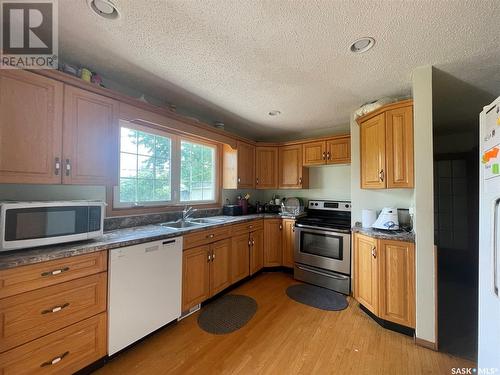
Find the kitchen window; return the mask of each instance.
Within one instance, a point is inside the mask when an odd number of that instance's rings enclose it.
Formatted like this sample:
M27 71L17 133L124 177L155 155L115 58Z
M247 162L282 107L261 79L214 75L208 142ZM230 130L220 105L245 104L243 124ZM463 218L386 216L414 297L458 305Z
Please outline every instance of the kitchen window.
M115 187L113 207L122 208L192 204L198 204L215 203L218 189L216 185L217 177L217 146L211 143L189 139L152 128L121 121L120 126L119 177L119 185Z

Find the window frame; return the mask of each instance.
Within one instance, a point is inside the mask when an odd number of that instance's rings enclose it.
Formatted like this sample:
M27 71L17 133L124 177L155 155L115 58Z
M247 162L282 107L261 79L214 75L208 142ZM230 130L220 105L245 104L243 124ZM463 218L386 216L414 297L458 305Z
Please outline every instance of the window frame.
M220 205L222 163L221 150L221 146L219 143L194 136L182 134L173 131L167 130L158 125L150 124L145 125L134 121L123 120L119 120L118 125L118 148L116 152L117 156L117 178L111 189L112 199L111 198L112 212L124 214L129 213L134 213L139 214L151 212L165 211L191 205L195 206L216 207ZM120 202L120 165L121 143L121 128L123 127L149 133L164 137L170 138L171 142L171 200L167 201L137 202L133 203L125 202ZM215 164L214 169L215 176L214 183L214 200L189 201L180 201L181 165L181 142L182 140L211 147L214 149Z

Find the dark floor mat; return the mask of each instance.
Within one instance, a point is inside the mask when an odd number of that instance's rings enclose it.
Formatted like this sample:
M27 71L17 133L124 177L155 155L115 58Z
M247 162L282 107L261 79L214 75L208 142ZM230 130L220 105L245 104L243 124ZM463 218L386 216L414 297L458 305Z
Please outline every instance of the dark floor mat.
M331 290L307 284L296 284L287 288L286 293L290 298L300 303L323 310L334 311L342 310L348 307L348 303L346 298L344 295Z
M206 332L214 334L227 334L236 331L245 325L253 316L257 310L257 303L253 298L242 295L229 294L221 297L212 302L203 308L198 318L198 325Z

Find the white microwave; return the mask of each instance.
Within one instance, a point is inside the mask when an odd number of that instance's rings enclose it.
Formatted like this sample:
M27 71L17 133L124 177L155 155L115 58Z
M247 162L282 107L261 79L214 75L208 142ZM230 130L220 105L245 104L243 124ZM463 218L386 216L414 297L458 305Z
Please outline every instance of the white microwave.
M103 235L103 228L106 203L97 201L46 201L42 202L0 202L0 228L1 232L0 251L4 251L42 246L97 238Z

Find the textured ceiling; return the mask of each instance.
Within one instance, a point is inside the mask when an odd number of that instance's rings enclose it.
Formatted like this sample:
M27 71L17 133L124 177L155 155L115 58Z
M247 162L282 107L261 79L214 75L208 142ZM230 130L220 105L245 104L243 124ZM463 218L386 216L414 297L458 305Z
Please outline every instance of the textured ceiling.
M60 53L65 60L86 65L115 81L190 110L206 120L222 120L227 128L255 139L284 139L298 136L347 131L351 111L366 102L385 96L411 94L411 70L423 65L434 65L443 71L492 94L500 95L500 8L497 0L372 1L252 0L113 0L123 14L120 19L111 21L97 17L89 9L85 0L60 0ZM350 43L361 36L373 36L378 43L371 51L358 56L349 52ZM274 109L282 111L280 116L270 117L267 112Z

